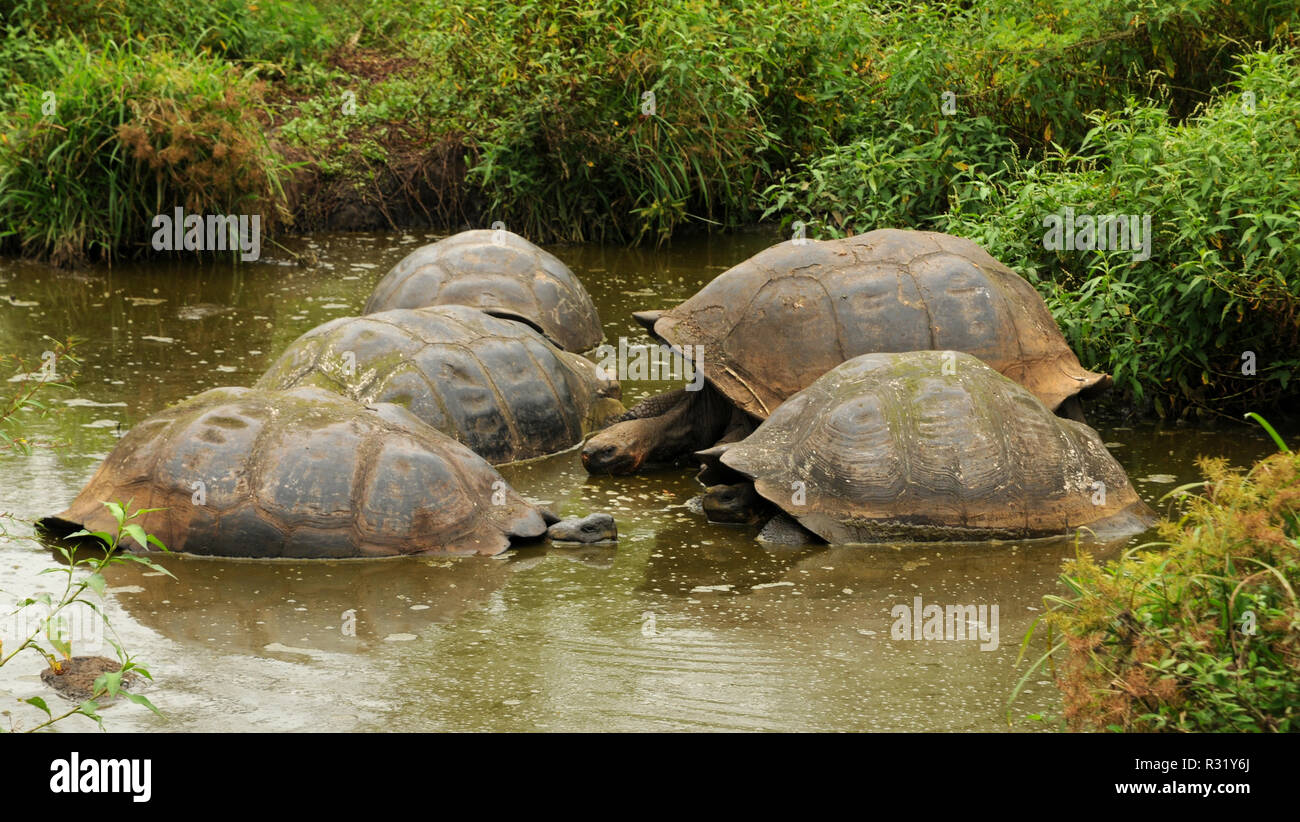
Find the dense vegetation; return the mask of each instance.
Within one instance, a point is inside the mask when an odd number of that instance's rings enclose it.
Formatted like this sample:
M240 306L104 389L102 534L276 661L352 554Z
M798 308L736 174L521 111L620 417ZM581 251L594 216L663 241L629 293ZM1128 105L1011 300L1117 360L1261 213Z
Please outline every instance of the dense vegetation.
M1181 518L1161 526L1166 543L1141 547L1102 568L1087 553L1068 565L1062 578L1072 593L1056 600L1047 622L1063 638L1058 648L1064 658L1057 675L1064 694L1064 718L1069 728L1084 730L1211 732L1296 731L1300 713L1300 606L1295 589L1300 585L1300 454L1284 450L1257 463L1249 472L1231 471L1221 458L1201 461L1207 480L1200 494L1192 495Z
M5 250L67 264L149 252L150 217L178 204L192 212L261 214L263 230L505 224L535 240L665 241L686 229L800 222L811 237L891 226L931 228L972 236L1037 284L1085 363L1114 373L1126 400L1163 414L1264 406L1296 397L1298 294L1296 271L1298 63L1293 48L1300 9L1290 0L993 0L915 4L796 0L756 5L733 0L536 0L414 0L355 3L145 0L0 0L0 242ZM1067 207L1083 212L1150 215L1154 234L1150 260L1098 251L1047 251L1042 219Z

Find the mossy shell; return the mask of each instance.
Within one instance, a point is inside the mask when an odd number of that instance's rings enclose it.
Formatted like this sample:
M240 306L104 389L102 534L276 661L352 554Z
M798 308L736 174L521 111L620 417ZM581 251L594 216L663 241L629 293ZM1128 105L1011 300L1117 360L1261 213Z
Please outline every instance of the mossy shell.
M626 411L618 401L619 383L582 356L560 350L529 326L463 306L438 306L421 309L398 309L360 317L339 318L317 327L292 342L254 387L266 390L283 390L306 385L323 387L364 403L389 402L402 405L426 423L459 440L494 465L559 452L580 443L586 434Z
M544 535L547 518L518 495L488 463L461 444L419 421L405 409L387 403L368 407L317 388L273 392L216 387L137 423L119 442L68 509L41 522L47 531L63 536L78 527L112 533L117 524L103 501L120 501L134 509L163 508L142 518L140 525L173 551L231 557L349 557L456 553L491 555L507 550L513 539Z
M860 356L838 366L786 401L744 441L710 450L726 466L754 480L756 490L818 536L835 543L1033 538L1065 534L1085 526L1104 531L1142 531L1154 518L1093 429L1055 415L1030 392L967 353L928 351Z

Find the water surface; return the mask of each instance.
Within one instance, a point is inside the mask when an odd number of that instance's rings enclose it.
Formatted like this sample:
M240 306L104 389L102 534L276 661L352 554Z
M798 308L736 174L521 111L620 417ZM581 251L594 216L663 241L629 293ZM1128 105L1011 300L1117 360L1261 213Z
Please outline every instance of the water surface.
M501 470L520 492L563 513L613 512L621 533L617 547L529 548L496 558L321 562L260 562L171 557L162 560L177 580L134 566L111 569L107 607L121 643L149 665L156 679L149 694L167 718L125 704L106 709L109 730L991 730L1042 727L1027 716L1056 711L1060 700L1044 675L1034 677L1008 717L1006 699L1024 669L1014 667L1021 639L1057 587L1058 566L1078 548L1069 540L975 546L764 548L753 542L754 529L710 525L685 507L700 488L685 469L627 478L587 477L574 451ZM67 274L13 261L0 261L0 353L18 353L37 366L50 338L82 337L76 390L49 394L54 413L28 422L28 437L56 444L25 455L0 453L0 510L31 519L59 511L75 496L123 431L160 408L213 386L251 384L292 339L323 321L358 313L375 282L397 261L434 235L319 235L287 242L293 251L311 247L320 264L299 268L288 254L268 245L263 261L245 266L187 260ZM674 305L718 273L775 241L770 235L746 234L649 250L589 247L553 248L580 276L599 306L609 341L625 336L648 343L630 311ZM1253 429L1103 425L1098 430L1151 504L1178 484L1197 480L1197 455L1223 456L1243 466L1272 449ZM999 645L985 652L978 641L891 640L892 607L924 603L999 606ZM53 561L17 522L0 542L0 594L6 605L55 581L38 573ZM18 657L0 671L0 693L51 696L38 679L41 662ZM670 385L638 381L624 385L627 404ZM1108 557L1151 536L1085 547ZM36 712L7 699L14 720L33 725ZM113 655L109 646L75 650Z

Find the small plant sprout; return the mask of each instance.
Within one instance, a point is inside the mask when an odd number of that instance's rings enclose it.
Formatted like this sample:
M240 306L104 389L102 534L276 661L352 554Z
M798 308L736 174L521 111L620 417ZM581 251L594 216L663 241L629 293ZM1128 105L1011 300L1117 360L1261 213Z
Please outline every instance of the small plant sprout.
M75 636L65 630L67 617L78 608L91 610L103 624L104 637L115 650L119 663L119 670L103 672L94 680L91 697L58 715L41 696L21 700L46 714L46 720L24 731L39 731L76 714L91 718L103 729L99 708L102 701L120 696L162 715L145 695L131 693L123 688L124 677L134 674L152 680L148 670L124 650L100 603L108 587L103 572L108 566L130 562L143 565L154 572L172 576L171 572L152 561L149 557L127 551L127 539L144 549L151 547L167 552L166 546L138 523L139 518L162 509L140 509L131 511L129 502L104 502L116 521L113 532L81 530L70 534L55 547L64 563L41 573L62 576L62 590L57 593L38 592L18 602L14 614L28 609L43 608L45 613L13 649L0 648L0 667L24 651L39 654L57 675L73 657Z

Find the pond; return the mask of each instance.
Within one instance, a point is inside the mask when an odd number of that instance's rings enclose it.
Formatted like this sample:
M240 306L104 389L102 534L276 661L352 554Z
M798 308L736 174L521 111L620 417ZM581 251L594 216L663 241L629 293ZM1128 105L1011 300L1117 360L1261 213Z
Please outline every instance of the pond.
M710 525L686 506L701 489L689 470L666 470L633 477L589 477L575 451L501 469L519 492L566 515L601 510L615 514L621 535L616 547L531 547L496 558L417 558L340 562L234 561L173 556L161 560L176 580L136 566L110 570L107 609L120 643L147 663L156 680L147 691L166 719L129 704L108 707L104 724L113 731L488 730L787 730L978 731L1045 727L1028 715L1058 711L1059 699L1046 674L1033 676L1009 713L1006 702L1025 666L1016 667L1021 641L1057 586L1060 561L1078 550L1073 539L979 545L769 548L754 542L755 528ZM76 390L47 394L56 412L27 426L28 437L56 443L28 454L0 453L0 511L31 519L63 510L125 430L165 406L215 385L250 385L293 338L327 319L358 313L375 282L398 260L436 235L350 234L292 238L251 264L175 261L67 273L13 261L0 262L0 350L37 362L52 338L81 337ZM671 306L717 274L779 238L749 233L676 243L672 249L553 248L586 284L600 310L608 340L648 341L630 312ZM1197 477L1196 456L1222 456L1242 466L1273 450L1265 435L1250 428L1101 424L1097 427L1143 497L1160 511L1162 494ZM913 607L918 597L925 605L997 605L996 641L891 639L894 606ZM54 563L20 522L0 542L0 587L6 606L55 580L38 572ZM49 696L34 655L0 668L0 692ZM627 405L670 385L642 380L623 384ZM1154 537L1147 533L1120 544L1080 546L1106 557ZM36 712L7 699L15 720L30 725ZM114 655L92 635L74 651ZM317 263L300 268L288 252L309 250ZM1045 647L1039 635L1026 655L1035 659ZM12 642L12 620L0 638Z

